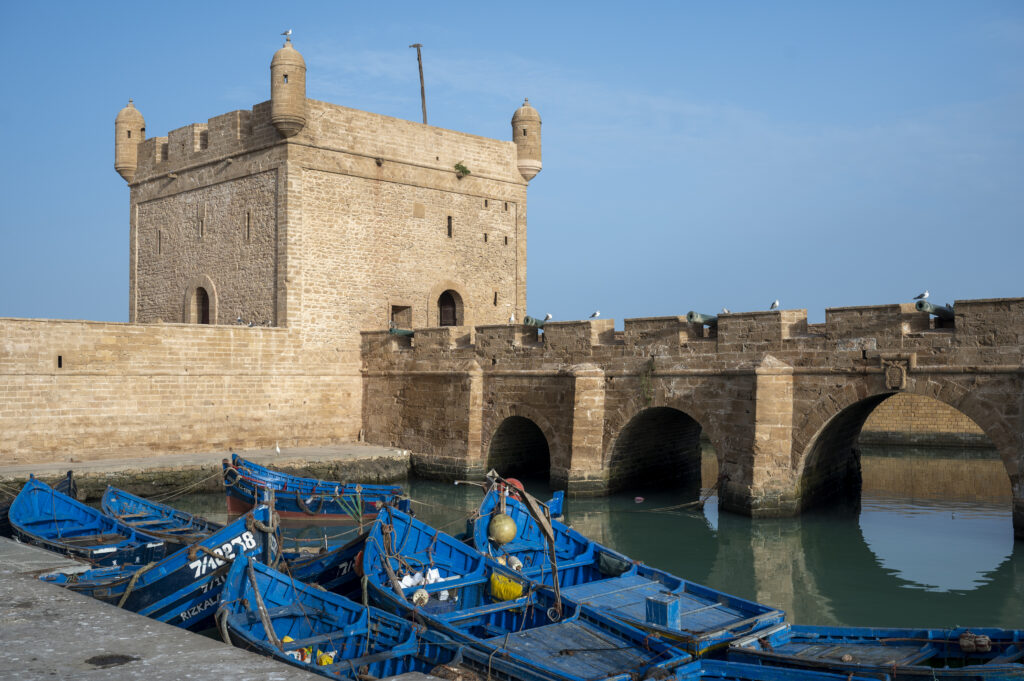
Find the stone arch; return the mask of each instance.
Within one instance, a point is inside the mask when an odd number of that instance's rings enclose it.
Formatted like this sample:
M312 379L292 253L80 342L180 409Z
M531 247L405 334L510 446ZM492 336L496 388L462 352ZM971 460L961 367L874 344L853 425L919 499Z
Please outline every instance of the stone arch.
M608 477L608 489L612 492L636 485L645 487L660 486L685 486L699 493L701 478L701 453L700 436L702 428L700 422L690 414L671 406L650 406L636 412L619 430L605 455L605 467Z
M901 391L885 388L882 377L870 377L864 381L850 382L824 396L807 412L807 416L794 430L793 462L801 508L807 508L821 502L824 497L836 498L836 491L845 491L847 496L859 495L859 458L855 446L862 427L873 410L883 401L898 392L902 392L935 399L959 411L977 424L998 452L1015 490L1020 484L1020 465L1013 430L998 407L983 396L984 386L966 388L945 377L933 377L908 379L906 389Z
M502 475L508 477L543 477L550 480L553 461L552 451L558 451L553 445L557 442L550 424L531 410L505 408L495 415L496 426L492 429L486 441L485 468L495 468Z
M659 407L667 407L680 412L691 418L699 426L698 439L701 433L709 440L715 454L720 479L723 474L739 479L742 475L737 471L730 471L725 459L726 443L724 435L716 419L707 410L703 409L691 394L683 400L679 395L665 396L663 390L656 389L649 403L638 395L630 397L614 415L608 414L605 432L605 442L609 443L603 454L602 468L610 472L616 443L624 428L644 410ZM697 482L701 481L698 468Z
M471 306L466 304L466 287L460 283L450 280L445 280L437 283L428 294L427 305L427 327L435 327L442 326L439 304L443 294L448 294L453 298L454 308L454 326L473 326Z
M182 320L187 323L205 323L201 319L202 313L202 294L205 293L207 299L208 323L213 324L218 324L218 299L216 287L210 277L206 275L200 275L189 281L185 290Z

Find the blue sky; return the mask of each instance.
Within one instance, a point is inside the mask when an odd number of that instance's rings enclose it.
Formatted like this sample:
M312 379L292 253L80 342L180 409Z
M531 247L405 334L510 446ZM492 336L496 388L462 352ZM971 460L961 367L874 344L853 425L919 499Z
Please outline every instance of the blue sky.
M903 2L539 3L2 3L4 88L0 232L0 316L127 320L128 188L113 169L113 119L131 95L154 135L269 99L268 65L288 27L308 64L308 97L412 120L420 117L414 42L423 42L430 124L508 140L512 112L527 95L543 117L544 169L529 186L529 313L573 320L598 309L616 319L704 311L765 309L774 297L821 322L826 307L904 302L926 287L939 303L959 298L1024 296L1024 2Z

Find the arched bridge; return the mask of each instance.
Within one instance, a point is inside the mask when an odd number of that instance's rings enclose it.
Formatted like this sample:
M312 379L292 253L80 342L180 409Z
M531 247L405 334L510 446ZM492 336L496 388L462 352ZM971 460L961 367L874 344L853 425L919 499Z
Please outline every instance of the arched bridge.
M615 332L613 320L547 323L543 330L519 325L417 329L413 338L374 332L363 332L363 428L366 441L412 449L417 473L448 477L472 475L498 463L505 471L546 465L553 484L577 495L608 493L641 478L699 482L700 436L704 432L718 454L721 506L754 516L787 516L848 490L860 477L855 442L866 417L885 398L900 391L930 397L956 408L977 423L997 449L1010 480L1014 498L1014 528L1024 538L1024 298L956 301L954 320L942 321L907 304L827 309L825 324L808 324L805 309L722 314L713 326L687 322L685 317L626 319L623 332Z

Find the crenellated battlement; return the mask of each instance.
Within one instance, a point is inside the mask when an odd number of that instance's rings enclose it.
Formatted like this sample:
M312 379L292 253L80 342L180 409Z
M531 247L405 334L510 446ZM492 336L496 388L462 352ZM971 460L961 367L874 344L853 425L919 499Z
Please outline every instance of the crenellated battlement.
M537 366L658 356L698 359L703 355L709 362L741 365L759 361L767 353L797 366L850 366L860 360L877 364L880 353L913 353L927 363L1020 364L1024 346L1024 298L956 301L954 323L950 325L916 310L912 303L827 309L825 325L808 325L806 310L779 310L721 314L713 327L688 322L685 316L625 319L623 332L615 332L613 319L548 322L542 330L522 325L492 325L472 327L443 327L416 329L414 337L390 335L387 331L366 331L361 334L364 366L378 368L410 360L420 362L444 359L477 360L483 368L501 363L509 367Z
M141 142L138 147L138 170L134 179L135 183L205 163L219 160L262 147L274 142L277 136L270 122L270 102L264 102L254 106L252 110L237 110L211 118L205 123L195 123L170 131L166 137L151 137Z

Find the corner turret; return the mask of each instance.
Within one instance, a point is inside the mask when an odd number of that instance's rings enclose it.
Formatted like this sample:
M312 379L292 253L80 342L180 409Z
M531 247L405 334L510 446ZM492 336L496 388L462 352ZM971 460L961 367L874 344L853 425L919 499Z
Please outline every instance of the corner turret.
M286 138L293 136L302 130L306 122L306 65L302 56L292 45L289 35L283 47L276 52L270 65L271 75L271 121L281 135Z
M536 109L530 106L528 97L512 117L512 124L513 140L517 146L518 156L517 167L523 178L529 181L542 169L541 152L541 119Z
M145 122L141 113L134 106L131 98L128 103L118 114L115 120L115 169L129 184L133 180L138 164L138 157L137 152L138 146L145 138Z

